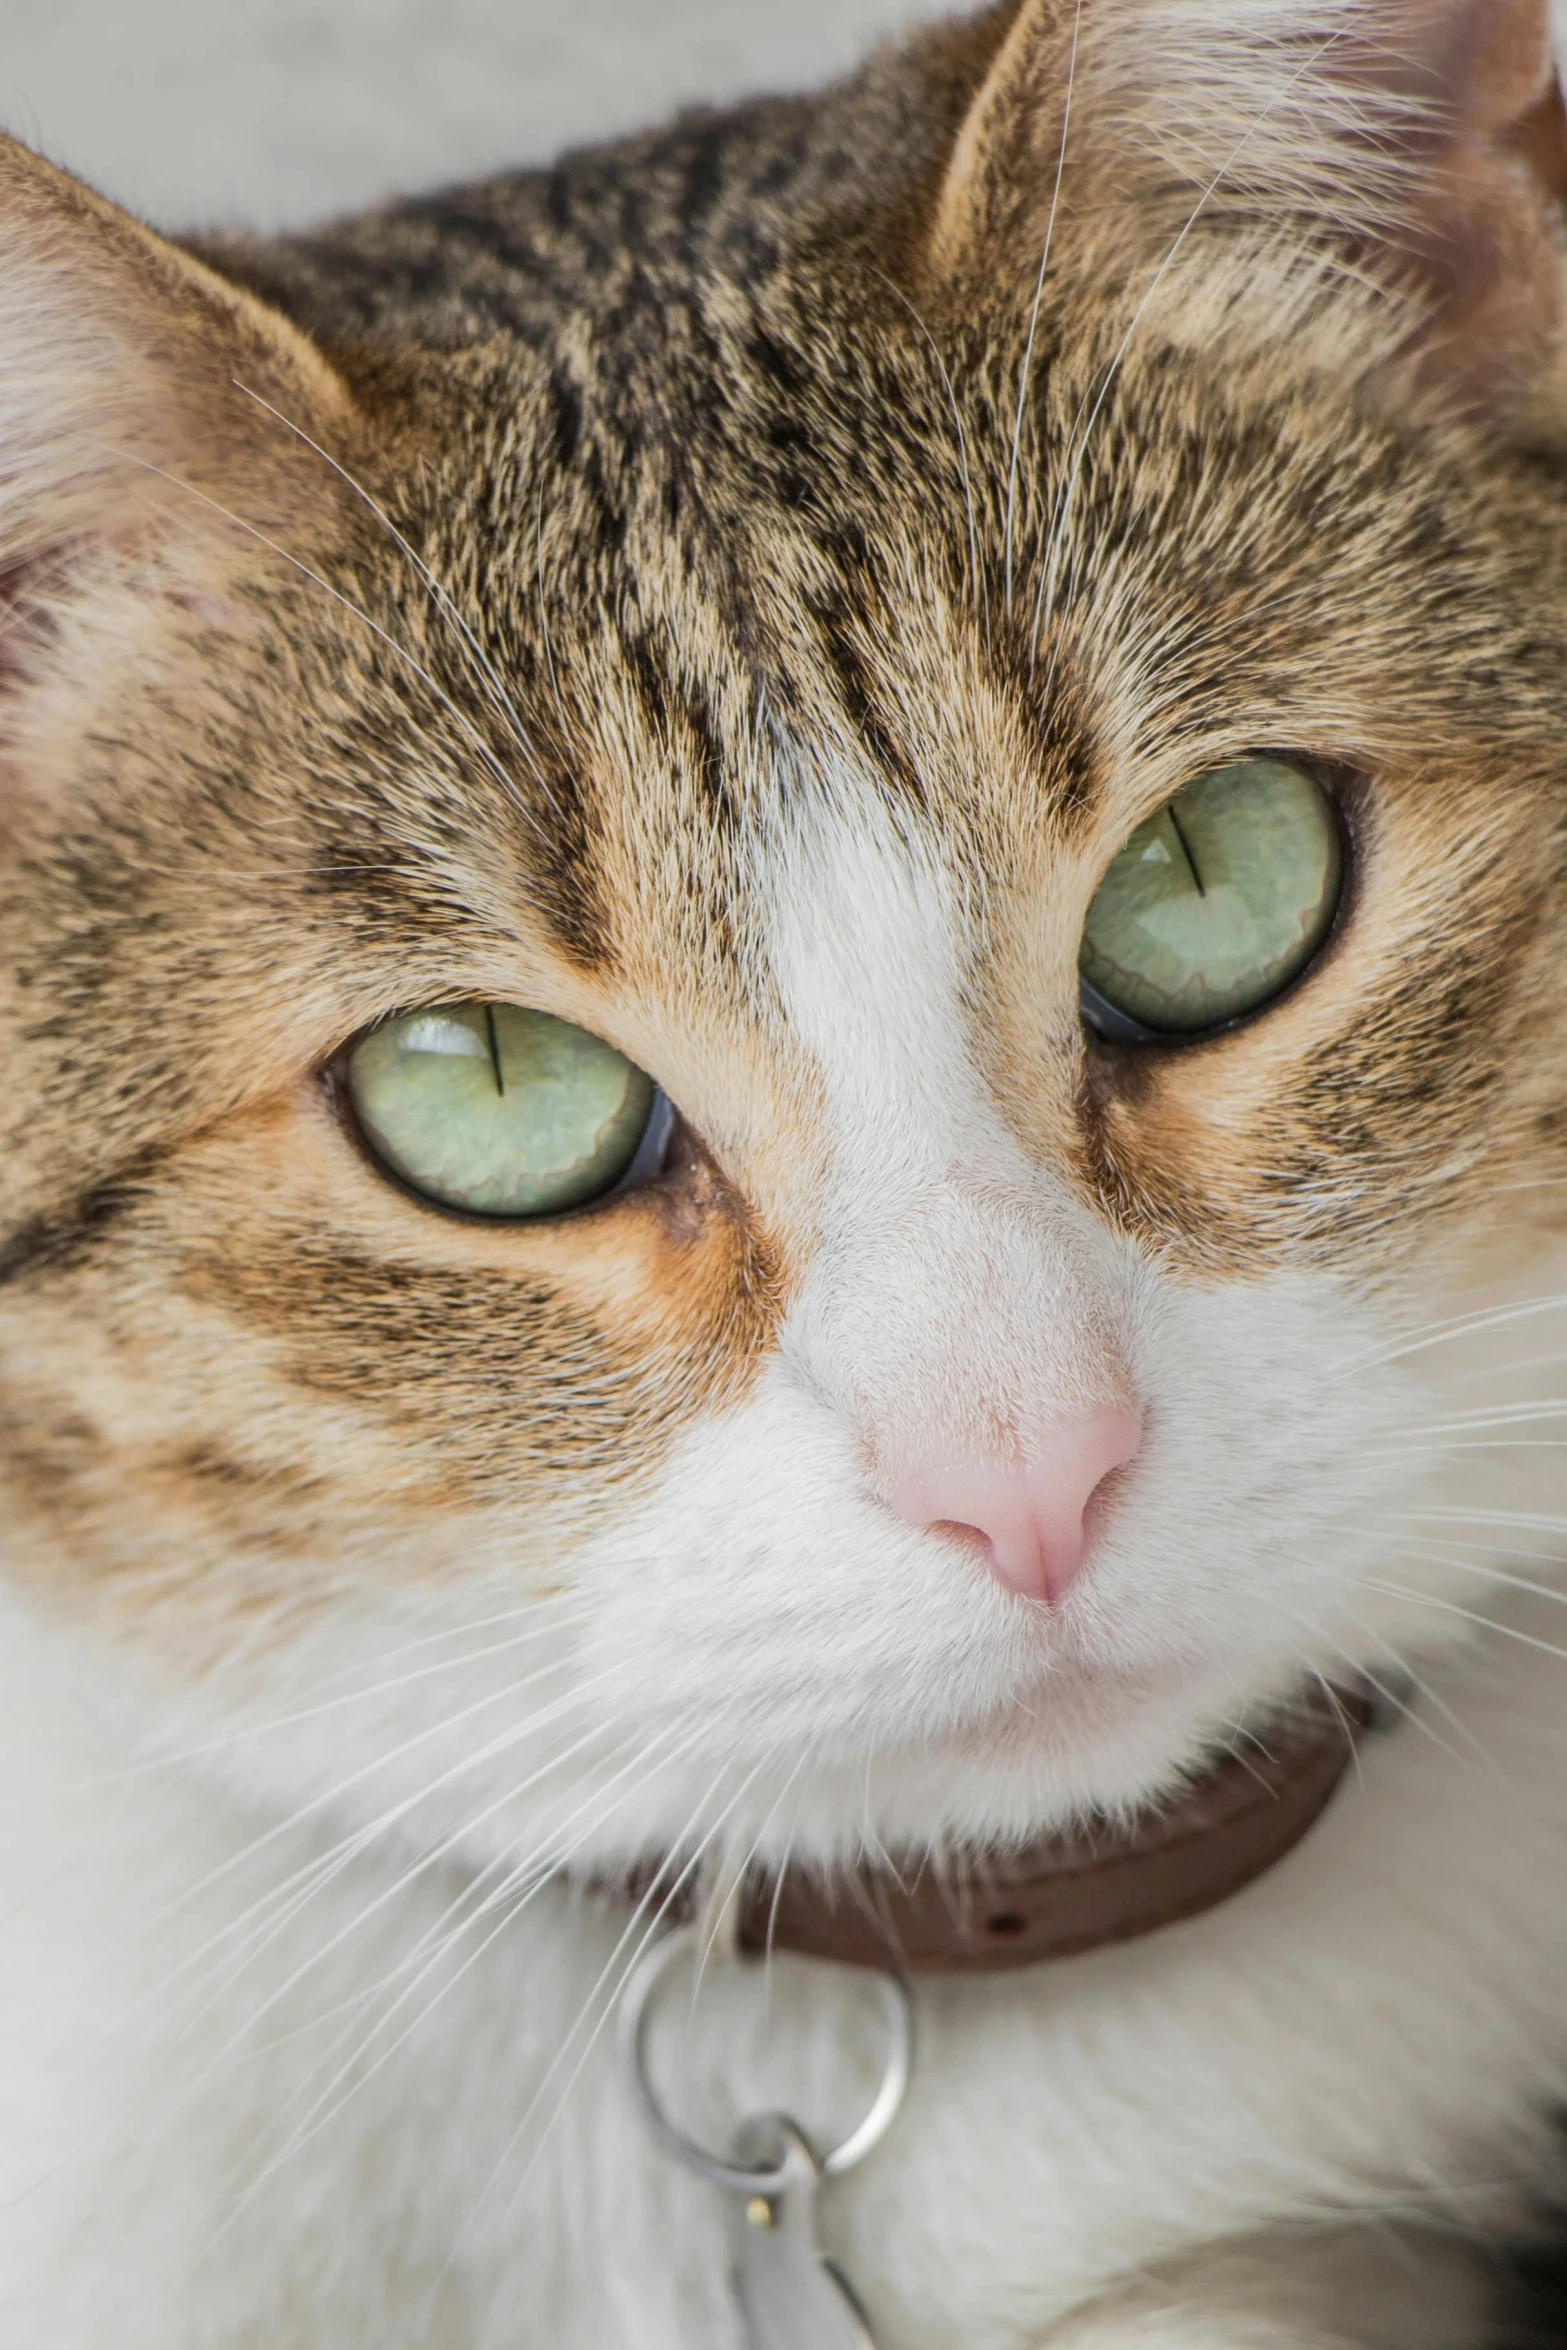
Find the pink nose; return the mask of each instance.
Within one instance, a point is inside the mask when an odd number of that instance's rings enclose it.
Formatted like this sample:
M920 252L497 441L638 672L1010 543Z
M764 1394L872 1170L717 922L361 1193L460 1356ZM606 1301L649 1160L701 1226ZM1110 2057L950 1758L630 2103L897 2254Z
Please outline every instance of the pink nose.
M1140 1418L1124 1408L1107 1406L1080 1420L1051 1430L1024 1463L1009 1465L974 1458L924 1464L899 1470L885 1492L890 1507L916 1527L976 1536L995 1575L1016 1592L1053 1604L1063 1598L1085 1563L1091 1539L1091 1504L1108 1477L1134 1459L1143 1438Z

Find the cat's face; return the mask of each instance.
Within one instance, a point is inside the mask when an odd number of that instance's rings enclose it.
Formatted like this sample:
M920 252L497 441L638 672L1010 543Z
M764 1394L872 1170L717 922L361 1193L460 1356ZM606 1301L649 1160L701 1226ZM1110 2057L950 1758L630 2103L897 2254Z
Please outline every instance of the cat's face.
M1305 164L1401 119L1385 73L1329 75L1264 176L1233 159L1351 11L1235 8L1231 50L1193 64L1201 8L1166 12L1190 86L1140 146L1115 98L1120 42L1157 12L1087 0L1081 12L1007 8L837 105L874 128L913 106L946 167L887 209L811 161L754 253L697 233L653 158L637 263L588 237L598 177L512 198L541 283L569 246L576 276L525 334L376 335L325 365L295 333L13 154L3 197L17 223L0 383L7 545L0 1017L8 1076L0 1280L4 1549L15 1576L245 1722L289 1721L241 1746L245 1769L408 1794L482 1852L528 1834L599 1853L726 1830L825 1843L1007 1831L1154 1788L1250 1709L1462 1630L1471 1512L1520 1507L1517 1454L1454 1450L1455 1418L1508 1403L1517 1323L1484 1355L1490 1309L1547 1294L1560 1219L1567 611L1548 197L1502 145L1537 93L1524 9L1500 65L1462 53L1484 107L1409 133L1402 244L1370 167L1350 253ZM1312 928L1272 973L1178 957L1151 979L1211 995L1183 1028L1083 1016L1079 964L1110 876L1174 854L1152 819L1236 771L1278 779ZM647 1074L583 1199L524 1217L494 1213L496 1105L443 1110L487 1036L484 1006L546 1014ZM1499 309L1432 273L1432 253L1509 258ZM1231 158L1224 196L1173 165L1176 134ZM1074 30L1081 141L1051 203ZM377 233L393 277L436 218ZM1260 821L1243 791L1223 815L1244 864ZM563 1043L564 1089L622 1067Z

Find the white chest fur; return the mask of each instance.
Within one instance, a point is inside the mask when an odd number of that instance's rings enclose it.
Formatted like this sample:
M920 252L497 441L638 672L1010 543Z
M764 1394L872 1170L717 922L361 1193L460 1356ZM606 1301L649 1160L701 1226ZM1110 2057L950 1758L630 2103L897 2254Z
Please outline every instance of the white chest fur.
M40 2350L159 2350L285 2342L299 2350L733 2349L718 2199L651 2150L627 2107L600 2016L627 1921L551 1892L462 1959L425 1964L454 1884L398 1888L393 1864L350 1863L283 1924L239 1926L260 1874L274 1887L311 1859L307 1847L236 1862L259 1824L166 1771L140 1772L73 1654L9 1609L4 1650L4 1934L0 1938L0 2294L6 2341ZM1125 1951L989 1981L920 1988L920 2064L905 2115L883 2151L826 2201L826 2230L890 2350L1022 2350L1139 2268L1293 2222L1413 2216L1483 2219L1511 2205L1537 2154L1532 2136L1567 2083L1559 1989L1567 1936L1567 1787L1556 1659L1500 1642L1480 1660L1448 1664L1440 1711L1375 1745L1310 1844L1224 1911ZM875 2035L846 2032L842 2002L808 1965L779 1965L769 2035L727 2020L724 1984L706 1986L696 2111L786 2100L809 2127L829 2127L862 2095ZM1179 2334L1125 2330L1108 2310L1083 2341L1173 2343ZM407 1994L378 2035L362 2023L400 1969Z

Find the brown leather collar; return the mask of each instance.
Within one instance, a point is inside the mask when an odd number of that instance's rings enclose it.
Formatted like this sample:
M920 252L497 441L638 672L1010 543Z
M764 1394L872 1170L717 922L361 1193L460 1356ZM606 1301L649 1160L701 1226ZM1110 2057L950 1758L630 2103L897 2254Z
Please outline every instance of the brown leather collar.
M1287 1715L1218 1760L1167 1804L1124 1823L1113 1821L939 1868L928 1859L904 1871L885 1863L827 1877L794 1868L779 1877L752 1869L737 1891L741 1947L781 1949L841 1963L919 1974L966 1974L999 1970L1082 1953L1138 1937L1216 1906L1264 1874L1305 1836L1335 1792L1376 1709L1367 1693L1323 1691L1303 1698ZM668 1865L643 1872L633 1888L655 1907L670 1878ZM695 1902L670 1902L669 1913L689 1917Z

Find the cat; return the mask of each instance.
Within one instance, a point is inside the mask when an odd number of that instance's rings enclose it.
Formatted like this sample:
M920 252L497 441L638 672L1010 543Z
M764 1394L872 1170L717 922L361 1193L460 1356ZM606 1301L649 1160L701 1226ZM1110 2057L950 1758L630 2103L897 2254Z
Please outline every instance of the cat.
M882 2350L1474 2350L1500 2342L1499 2252L1537 2224L1567 2083L1562 1314L1567 1308L1567 148L1539 0L1010 0L896 45L825 95L759 103L286 239L163 240L19 144L0 154L0 1035L0 1558L0 2312L7 2350L739 2350L731 2205L644 2130L614 2046L619 1987L695 1888L714 1938L745 1868L895 1873L1149 1817L1231 1751L1260 1758L1314 1689L1381 1710L1313 1832L1227 1902L1132 1942L990 1976L919 1979L909 2096L877 2152L821 2195L820 2227ZM758 1981L719 1952L661 2020L659 2092L709 2138L780 2105L816 2145L855 2122L883 2059L865 1980L781 1953Z

